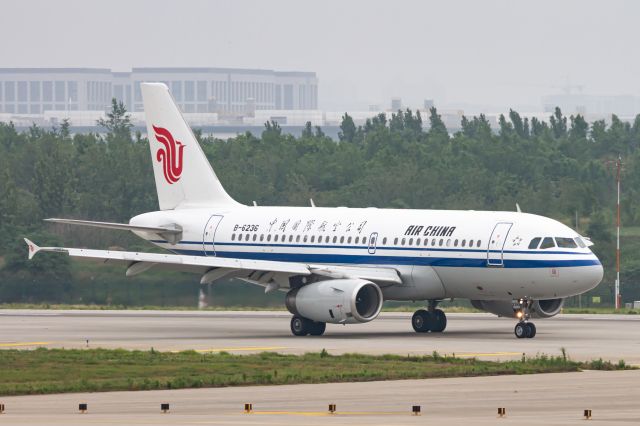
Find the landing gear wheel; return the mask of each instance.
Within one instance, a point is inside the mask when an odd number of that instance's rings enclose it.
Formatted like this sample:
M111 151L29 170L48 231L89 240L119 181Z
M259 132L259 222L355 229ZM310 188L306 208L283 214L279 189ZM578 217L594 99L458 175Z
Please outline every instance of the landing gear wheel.
M526 323L522 322L517 324L516 325L514 329L514 333L517 338L526 338L529 333L529 328Z
M432 322L433 322L431 330L433 332L441 332L445 330L447 324L447 320L445 312L437 308L432 314Z
M528 326L528 331L527 338L531 338L535 337L536 333L536 327L534 323L529 322L529 323L525 324Z
M431 330L433 321L432 316L427 310L421 309L416 311L413 315L412 320L412 324L414 331L423 333Z
M313 323L309 320L305 318L297 316L293 316L290 325L292 333L297 336L305 336L310 333Z
M325 331L326 327L326 323L322 322L312 322L311 327L309 331L309 334L313 336L322 336Z

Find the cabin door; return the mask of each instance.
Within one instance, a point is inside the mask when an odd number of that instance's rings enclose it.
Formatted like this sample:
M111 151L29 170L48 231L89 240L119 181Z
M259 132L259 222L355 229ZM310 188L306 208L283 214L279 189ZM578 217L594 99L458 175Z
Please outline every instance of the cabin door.
M222 215L212 215L206 225L203 234L203 249L205 256L216 256L215 245L215 234L218 226L223 217Z
M508 234L513 223L499 222L495 226L488 242L487 257L487 265L491 267L504 267L503 252Z
M374 232L370 234L369 241L368 250L369 254L375 254L377 247L378 232Z

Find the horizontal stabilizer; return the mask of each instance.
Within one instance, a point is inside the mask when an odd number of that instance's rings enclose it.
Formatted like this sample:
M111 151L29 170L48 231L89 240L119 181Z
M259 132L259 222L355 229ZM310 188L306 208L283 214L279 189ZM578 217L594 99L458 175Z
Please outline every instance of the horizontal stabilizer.
M182 233L182 228L176 224L171 224L160 227L151 227L117 223L80 220L71 219L49 218L43 220L47 222L85 226L109 229L123 230L154 233L161 236L169 242L173 244L177 243L181 239Z

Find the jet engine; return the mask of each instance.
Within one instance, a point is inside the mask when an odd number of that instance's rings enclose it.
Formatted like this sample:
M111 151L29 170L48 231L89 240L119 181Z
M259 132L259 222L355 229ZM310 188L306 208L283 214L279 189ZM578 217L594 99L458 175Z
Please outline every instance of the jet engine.
M564 303L564 298L558 298L556 299L546 299L534 301L530 309L531 317L536 318L547 318L552 317L560 313ZM501 317L510 317L517 318L511 301L496 301L472 300L471 303L477 309L492 313Z
M379 287L372 282L360 279L332 279L317 282L293 289L287 293L285 303L287 308L292 314L320 322L342 324L362 323L371 321L377 317L382 307L383 301L383 296Z

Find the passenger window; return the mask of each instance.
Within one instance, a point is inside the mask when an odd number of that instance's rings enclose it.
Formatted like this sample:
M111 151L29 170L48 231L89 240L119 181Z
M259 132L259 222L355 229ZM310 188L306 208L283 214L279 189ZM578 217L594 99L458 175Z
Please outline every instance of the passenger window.
M340 243L343 244L344 242L344 238L346 237L342 236L340 238Z
M383 245L386 245L387 243L387 237L384 237L383 240Z
M413 238L410 238L408 242L409 245L413 245Z
M289 238L289 242L292 242L293 240L293 235L290 235Z
M406 241L405 237L404 239L403 237L401 240L401 245L404 246Z
M439 246L443 246L443 244L444 240L442 239L440 239L439 242Z
M476 244L476 248L477 247L479 248L481 245L481 240L478 240Z
M528 248L531 249L536 249L540 243L541 237L535 237L537 238L533 238L529 244Z
M331 242L330 241L330 236L326 236L325 241L327 243Z
M314 243L315 239L315 236L311 236L311 238L310 242L313 243Z
M267 237L267 241L271 241L271 234L268 234Z
M252 237L253 241L256 241L257 237L257 234L253 234L253 239Z
M362 244L366 244L367 242L367 237L363 237L362 240ZM386 242L386 237L384 240L385 244Z
M426 238L424 240L424 246L428 246L429 240L430 239Z
M304 235L303 240L304 243L306 243L308 238L308 236L306 235Z
M232 234L231 239L233 242L235 239L235 234L236 233Z
M334 245L337 241L337 236L334 236L333 239L333 240Z
M447 247L450 247L451 243L451 239L447 239L446 244Z
M353 237L349 236L347 242L349 244L351 244L352 240L352 238Z
M299 243L300 241L300 235L297 235L296 238L296 242Z
M577 248L576 242L571 238L557 237L555 238L557 246L561 248Z
M356 237L355 240L355 241L356 246L359 242L359 237Z
M581 237L576 237L575 240L579 247L581 248L585 248L587 247L585 243L584 242ZM233 240L233 237L232 238Z
M398 239L397 236L394 240L394 245L398 245Z
M458 239L455 239L454 242L454 247L457 247L458 245Z
M246 234L245 239L245 241L249 241L250 239L250 234Z
M436 240L435 238L431 240L431 245L432 247L436 245Z
M278 242L279 235L276 234L274 237L274 242Z
M553 238L549 237L545 237L542 242L540 246L540 249L544 249L553 248L555 247L555 244Z
M419 237L416 241L416 245L419 246L421 241L421 240Z
M474 240L470 240L469 243L469 248L472 248L474 243Z

